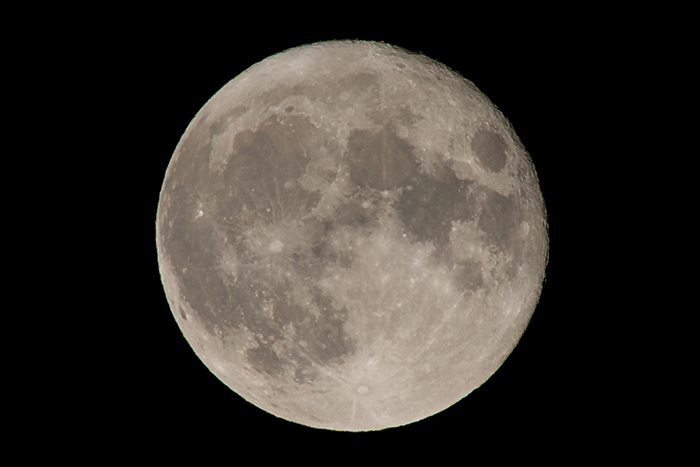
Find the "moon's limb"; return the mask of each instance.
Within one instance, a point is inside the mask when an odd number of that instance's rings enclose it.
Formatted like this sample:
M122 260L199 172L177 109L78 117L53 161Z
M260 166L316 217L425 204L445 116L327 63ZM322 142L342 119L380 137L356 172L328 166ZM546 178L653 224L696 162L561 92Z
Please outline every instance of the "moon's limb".
M218 377L244 398L279 417L311 426L341 430L373 430L410 423L445 409L483 383L503 362L525 329L539 295L548 250L544 206L530 159L507 121L473 85L436 62L384 44L364 42L331 42L297 48L264 60L226 85L199 112L181 139L166 173L157 216L157 241L162 278L173 314L195 352Z

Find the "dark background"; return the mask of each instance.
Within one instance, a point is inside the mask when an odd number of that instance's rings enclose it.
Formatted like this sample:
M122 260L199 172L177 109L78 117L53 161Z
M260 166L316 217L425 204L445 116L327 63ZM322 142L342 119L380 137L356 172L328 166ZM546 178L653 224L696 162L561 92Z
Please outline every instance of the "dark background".
M611 210L609 205L623 205L624 199L610 196L618 122L624 117L626 80L619 71L636 62L643 31L618 32L617 23L605 15L553 12L494 11L486 15L470 11L448 12L419 8L404 15L376 15L361 11L275 13L274 18L262 8L260 12L168 11L152 14L136 11L99 15L57 43L45 41L50 73L67 77L55 108L79 110L82 125L91 128L96 150L90 156L91 174L75 196L83 202L98 200L102 206L90 219L93 224L84 237L108 238L95 245L93 262L82 273L92 286L88 326L101 329L80 339L74 354L80 377L66 384L71 394L65 419L81 420L80 435L118 452L194 449L204 452L256 449L256 456L277 456L283 447L289 459L322 459L322 452L333 451L333 460L380 453L392 456L427 452L438 465L437 452L463 459L485 455L496 461L505 456L536 460L564 454L578 459L621 448L621 436L642 419L626 384L631 358L628 349L619 349L620 324L627 316L624 286L620 284L617 256L627 254L628 244L610 224L625 218L625 210ZM155 221L159 192L170 157L190 121L212 95L246 68L273 54L298 45L332 39L380 40L437 59L473 82L508 118L535 163L547 209L550 234L550 256L540 302L522 339L500 369L484 385L446 411L408 426L370 433L340 433L309 428L276 418L241 399L212 375L190 349L171 315L159 277L155 238ZM63 145L68 154L75 143Z

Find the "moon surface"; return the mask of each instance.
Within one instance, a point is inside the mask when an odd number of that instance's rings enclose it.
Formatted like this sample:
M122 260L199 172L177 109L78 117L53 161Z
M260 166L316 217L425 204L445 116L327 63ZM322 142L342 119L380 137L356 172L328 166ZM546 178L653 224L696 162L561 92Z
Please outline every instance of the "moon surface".
M508 356L523 333L539 299L548 253L546 214L533 163L510 125L496 107L470 82L434 60L379 42L331 41L298 47L265 59L226 84L201 109L183 134L166 172L157 212L156 239L161 277L173 315L191 347L212 373L247 401L283 419L313 427L347 431L377 430L411 423L445 410L485 382Z

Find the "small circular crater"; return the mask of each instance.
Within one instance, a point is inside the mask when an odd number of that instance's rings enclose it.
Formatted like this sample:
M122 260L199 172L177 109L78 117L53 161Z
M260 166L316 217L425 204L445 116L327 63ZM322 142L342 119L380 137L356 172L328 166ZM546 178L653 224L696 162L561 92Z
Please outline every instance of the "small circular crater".
M525 221L524 220L521 224L521 231L523 235L527 235L529 233L530 229L530 225Z
M290 105L284 109L286 113L290 113L294 110L294 106Z
M283 244L280 240L276 239L269 244L269 251L273 253L280 253L283 249Z

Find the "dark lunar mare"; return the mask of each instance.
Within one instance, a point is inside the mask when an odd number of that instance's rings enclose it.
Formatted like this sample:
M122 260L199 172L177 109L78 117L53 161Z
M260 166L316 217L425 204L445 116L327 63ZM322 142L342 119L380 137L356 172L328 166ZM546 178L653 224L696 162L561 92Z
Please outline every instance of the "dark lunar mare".
M434 175L415 170L402 186L401 196L394 206L405 229L414 241L425 242L431 242L436 249L437 256L441 258L449 258L449 235L452 229L452 221L465 221L473 217L477 207L475 203L467 198L468 188L472 182L458 179L452 170L444 170Z
M410 176L416 164L416 159L409 144L397 136L392 127L386 126L377 132L370 130L353 130L348 139L348 149L346 158L352 179L359 185L382 191L394 189Z
M487 129L480 129L474 136L472 140L471 147L474 152L482 164L489 170L493 172L499 172L505 167L507 158L506 153L506 143L502 136Z
M340 362L354 352L356 343L343 332L348 310L334 306L333 300L319 289L309 286L309 280L321 275L327 260L334 255L331 251L322 252L324 226L309 215L321 195L305 191L296 183L314 156L308 149L321 147L319 132L306 118L292 115L279 116L273 115L254 130L243 130L235 136L228 162L222 171L209 171L211 150L210 136L221 130L217 124L208 128L199 121L183 141L178 167L166 181L164 190L171 198L170 206L160 222L163 246L177 274L181 295L190 305L209 333L226 334L228 329L244 329L251 333L257 343L245 353L250 365L262 373L279 376L287 372L300 382L309 382L313 377L315 364L326 365ZM307 242L277 258L261 258L243 242L244 233L256 225L262 233L286 222L302 230L286 232L288 236L303 236ZM226 243L235 250L238 271L235 279L224 274L220 266ZM304 287L312 302L301 305L294 301L294 288Z

